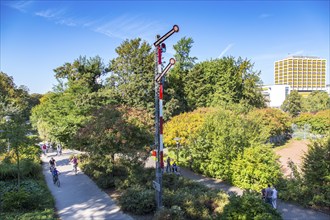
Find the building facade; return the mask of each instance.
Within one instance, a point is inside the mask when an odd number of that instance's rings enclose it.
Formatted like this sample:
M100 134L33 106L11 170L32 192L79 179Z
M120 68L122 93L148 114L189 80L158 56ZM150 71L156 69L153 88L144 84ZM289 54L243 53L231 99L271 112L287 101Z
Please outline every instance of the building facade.
M286 98L290 93L291 89L289 85L266 85L262 87L262 93L266 101L267 106L269 107L276 108L280 108Z
M318 57L302 56L291 56L289 57L275 62L274 67L274 73L275 85L289 85L292 90L298 90L299 93L304 94L317 90L326 90L326 60Z

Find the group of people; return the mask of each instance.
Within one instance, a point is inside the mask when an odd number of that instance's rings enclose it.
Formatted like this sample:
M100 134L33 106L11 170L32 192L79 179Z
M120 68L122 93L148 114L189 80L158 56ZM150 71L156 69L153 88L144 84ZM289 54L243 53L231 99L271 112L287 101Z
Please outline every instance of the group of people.
M178 167L175 161L174 160L171 164L171 160L172 161L170 157L168 157L166 161L167 165L166 163L166 173L171 173L169 172L177 173L178 171Z
M58 179L59 172L56 167L56 162L54 158L52 156L49 162L50 167L50 171L52 175L53 179L53 183L55 184Z
M47 141L45 144L44 142L41 148L44 155L46 155L46 153L50 150L48 149L52 149L51 143L50 145ZM56 150L57 154L56 154L57 156L62 154L62 146L59 142L56 146Z
M278 193L274 185L272 188L269 183L268 186L266 189L262 189L262 199L267 203L273 206L274 209L278 208L277 207L277 193Z
M60 173L56 167L56 161L52 156L49 162L50 170L50 171L52 175L54 184L55 184L58 179L58 176ZM71 162L73 166L73 171L74 169L76 173L77 172L78 160L76 156L72 156L74 157L70 160L70 164Z

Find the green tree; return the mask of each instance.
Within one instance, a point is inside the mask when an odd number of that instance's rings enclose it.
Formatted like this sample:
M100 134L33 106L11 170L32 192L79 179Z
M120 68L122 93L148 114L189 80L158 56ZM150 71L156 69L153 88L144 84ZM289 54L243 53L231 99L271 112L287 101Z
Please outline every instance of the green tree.
M294 90L290 92L290 93L286 98L281 107L282 110L289 113L294 117L298 116L301 111L302 113L302 101L303 103L302 97L298 92L297 90Z
M316 112L324 110L330 109L330 98L326 91L313 91L313 92L308 95L308 96L304 101L305 106L304 107L306 111L311 112Z
M94 112L92 116L84 126L80 128L75 136L75 145L79 146L91 155L94 155L103 158L109 155L110 157L110 163L113 164L115 159L115 154L119 154L129 156L128 158L134 158L142 152L145 146L151 144L153 137L152 133L153 129L153 125L151 117L145 110L122 106L104 106Z
M106 73L106 70L102 61L100 57L98 56L87 59L86 57L81 57L81 56L72 63L67 63L55 69L54 68L55 76L58 80L66 79L68 84L68 87L73 88L83 88L87 89L91 92L95 92L102 87L101 83L97 80L100 80L100 77Z
M164 116L165 120L173 116L189 110L187 102L184 91L185 79L187 75L191 68L195 65L196 57L190 57L190 51L194 42L192 38L188 38L184 37L179 40L173 47L175 51L174 56L176 60L176 63L173 69L169 73L164 87L166 95L164 97L165 102L164 111Z
M72 63L67 63L55 69L55 76L58 80L59 84L55 87L54 91L46 94L40 99L40 104L32 109L31 121L34 127L38 129L40 137L44 140L48 140L54 142L60 142L65 145L69 146L73 139L78 129L80 129L89 118L93 109L112 102L113 100L98 81L99 77L105 73L105 69L100 57L97 56L93 58L80 57Z
M330 149L330 136L320 141L316 141L309 145L308 151L306 155L304 156L302 169L304 176L303 174L305 184L307 185L309 190L308 193L311 197L311 203L313 204L320 205L324 207L329 207L330 203L330 153L329 155Z
M290 131L291 120L288 114L283 112L282 111L278 109L269 108L265 108L263 109L257 109L250 111L247 115L247 120L252 121L254 122L250 125L256 125L257 126L253 129L257 129L258 131L255 136L250 138L255 138L257 142L262 143L269 141L269 138L275 136L283 135L287 132Z
M107 80L106 87L111 90L111 92L118 102L127 105L135 107L142 107L148 109L149 111L153 111L154 103L154 73L155 67L154 58L154 54L150 45L144 41L142 42L140 38L130 40L125 40L120 46L116 48L117 57L111 60L109 64L109 71L111 72L111 76Z
M259 73L253 70L253 65L250 61L239 58L236 60L232 57L225 57L225 58L202 62L198 64L187 74L185 82L186 84L185 89L185 93L189 107L193 109L199 107L223 105L223 103L238 103L242 102L255 107L264 107L264 100L261 93Z

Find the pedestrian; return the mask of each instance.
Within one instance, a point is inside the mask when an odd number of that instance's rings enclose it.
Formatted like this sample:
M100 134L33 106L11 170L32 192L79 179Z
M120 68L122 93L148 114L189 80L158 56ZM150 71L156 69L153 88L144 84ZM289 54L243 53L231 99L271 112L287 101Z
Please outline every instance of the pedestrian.
M57 146L57 155L61 155L62 153L62 147L60 143L58 143Z
M43 143L42 150L44 155L46 155L46 153L47 147L45 143Z
M168 172L166 173L171 172L171 159L169 156L166 161L167 163L166 168L166 172Z
M177 171L177 165L175 161L174 161L172 165L173 172L176 173Z
M270 188L270 184L268 184L268 186L265 191L265 202L271 205L272 205L272 197L273 191L271 187Z
M272 191L273 192L272 195L272 204L274 209L277 209L277 195L278 191L276 190L275 186L273 186Z

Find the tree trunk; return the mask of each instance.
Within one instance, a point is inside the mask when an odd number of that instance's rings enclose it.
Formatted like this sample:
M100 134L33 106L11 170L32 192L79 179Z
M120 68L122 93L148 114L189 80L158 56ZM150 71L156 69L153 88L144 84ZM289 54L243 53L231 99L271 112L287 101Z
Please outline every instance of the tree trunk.
M18 185L18 189L20 189L20 162L19 151L17 147L15 151L17 162L17 171L18 183L17 181Z

